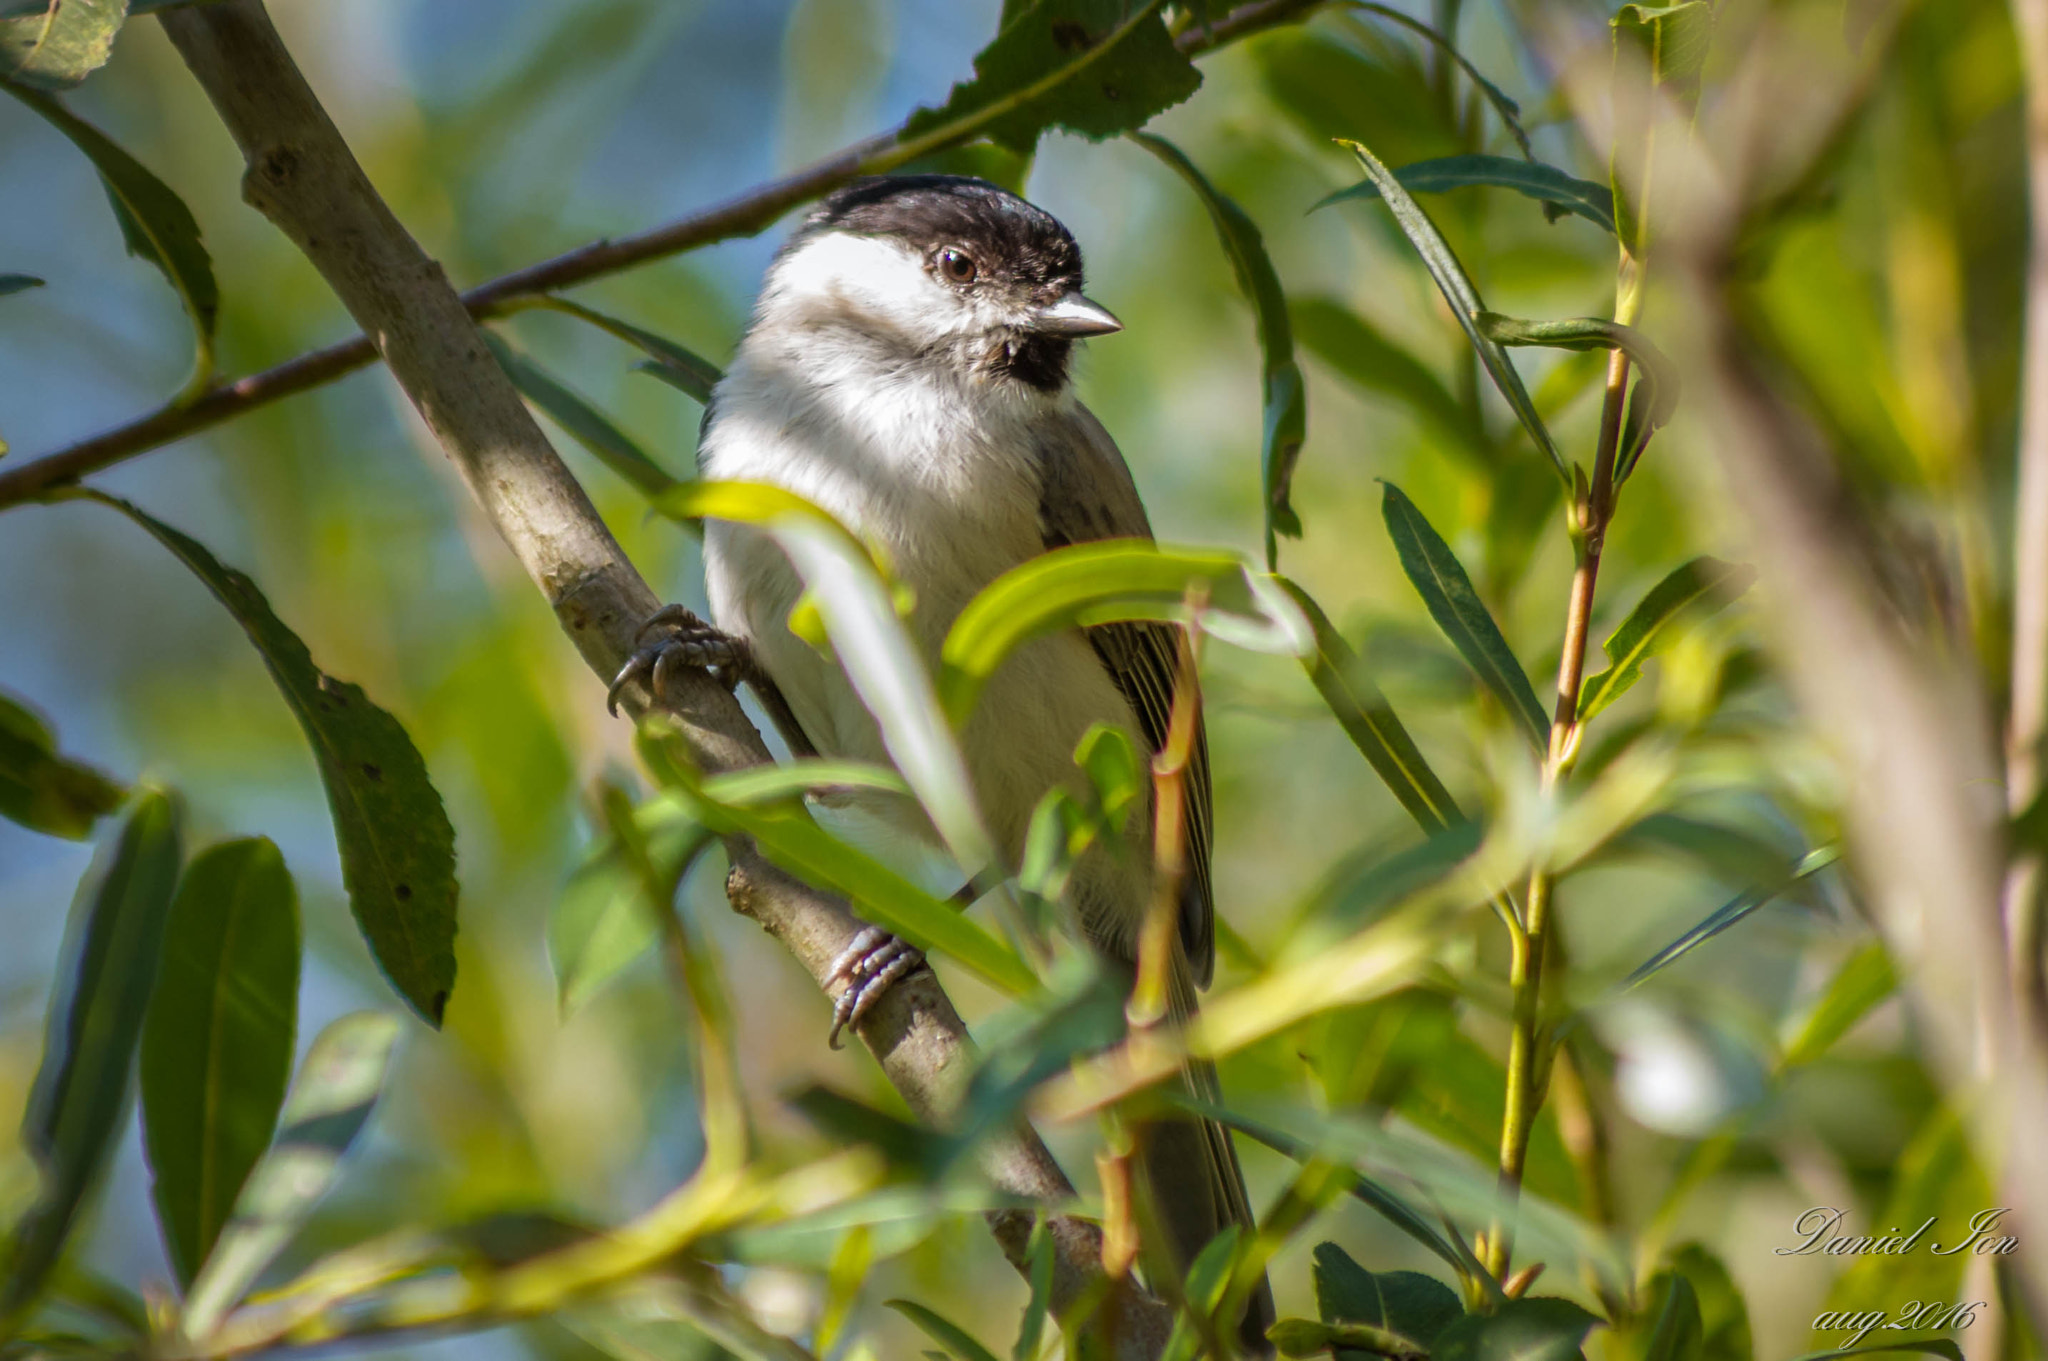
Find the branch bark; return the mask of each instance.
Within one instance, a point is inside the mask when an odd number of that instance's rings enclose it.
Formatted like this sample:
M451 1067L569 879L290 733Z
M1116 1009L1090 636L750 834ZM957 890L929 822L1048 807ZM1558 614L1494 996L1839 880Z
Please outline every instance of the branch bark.
M285 49L259 0L226 1L164 12L164 28L244 153L244 197L284 232L322 273L390 369L505 542L546 597L569 637L599 678L610 677L629 655L637 626L660 602L631 565L486 348L467 304L382 201ZM955 1109L972 1061L966 1027L935 978L925 970L890 991L856 1029L890 1080L919 1117L943 1126ZM823 986L833 960L861 927L845 903L784 876L742 840L731 845L730 901L778 939ZM771 755L731 694L698 672L678 679L671 704L703 769L719 772L765 762ZM988 1176L1004 1191L1043 1202L1071 1199L1074 1189L1035 1133L1022 1124L983 1151ZM1054 1292L1056 1310L1102 1284L1099 1229L1084 1221L1060 1215L1052 1220L1058 1263ZM1113 1293L1107 1316L1119 1358L1156 1358L1171 1320L1157 1300L1127 1288ZM773 208L758 194L748 209L727 209L726 231L763 223L831 178L818 170L786 184ZM992 1228L1008 1259L1023 1268L1031 1215L1014 1212L993 1216ZM560 285L564 273L543 267L499 284L491 298ZM629 695L629 707L644 713L652 697ZM632 254L627 242L617 244L608 259Z
M574 286L716 242L762 232L789 211L863 174L881 173L940 146L906 150L901 127L850 146L794 174L757 187L716 206L618 240L602 239L478 285L462 295L461 301L476 320L502 315L514 301ZM275 401L325 385L377 361L381 352L366 333L215 387L189 402L174 402L144 416L0 473L0 508L30 500L45 491L197 433ZM1180 49L1192 57L1302 16L1326 0L1250 0L1209 23L1189 25L1174 37Z

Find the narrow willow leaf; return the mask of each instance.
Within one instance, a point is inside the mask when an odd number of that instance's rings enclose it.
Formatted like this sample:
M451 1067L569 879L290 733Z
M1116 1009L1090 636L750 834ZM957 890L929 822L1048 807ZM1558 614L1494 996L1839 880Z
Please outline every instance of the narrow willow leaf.
M1897 990L1897 976L1883 943L1873 940L1852 954L1838 970L1814 1005L1800 1020L1785 1045L1781 1066L1787 1069L1809 1063L1825 1054L1874 1008Z
M1273 1325L1266 1334L1281 1354L1288 1357L1334 1356L1339 1361L1370 1361L1377 1356L1404 1359L1426 1357L1428 1351L1419 1341L1383 1327L1360 1323L1333 1324L1302 1319L1284 1319Z
M10 6L0 21L0 79L44 90L62 90L76 85L108 61L114 41L130 11L126 0L45 0L35 5Z
M45 280L33 276L13 273L0 273L0 296L5 296L32 288L44 286Z
M885 1305L909 1320L935 1341L941 1344L956 1361L997 1361L996 1355L961 1328L925 1306L906 1299L896 1298L885 1301Z
M1130 620L1178 621L1184 616L1190 587L1200 588L1209 599L1198 620L1204 632L1249 649L1301 656L1311 646L1313 635L1306 620L1276 579L1257 573L1237 554L1168 550L1140 540L1124 539L1066 546L1049 552L1004 573L974 597L956 618L942 647L939 693L953 722L964 725L985 683L1006 657L1027 642L1068 628Z
M651 357L650 361L635 365L636 370L650 373L662 378L702 403L708 403L712 390L724 375L718 367L680 344L628 322L564 298L548 295L532 300L527 306L560 312L577 318L635 346Z
M1377 774L1417 823L1432 834L1466 819L1385 698L1369 680L1346 641L1316 603L1297 584L1283 578L1279 582L1310 623L1315 641L1314 651L1301 659L1305 670L1337 720Z
M548 947L558 986L558 1001L563 1016L575 1012L653 944L660 933L659 913L669 910L669 901L649 902L647 879L678 885L696 856L707 847L713 835L682 800L666 795L640 803L632 812L645 867L612 835L597 839L565 887L548 924Z
M119 806L125 790L90 767L58 755L52 731L32 709L0 693L0 816L37 831L76 840L89 836L96 821Z
M1295 301L1291 307L1293 325L1303 345L1331 369L1363 390L1406 405L1459 451L1468 454L1481 467L1492 468L1495 453L1479 420L1449 390L1434 371L1408 351L1389 340L1360 315L1340 303L1323 297Z
M1056 1261L1055 1245L1044 1216L1036 1220L1026 1248L1027 1278L1031 1291L1017 1337L1012 1349L1011 1361L1036 1361L1049 1311Z
M380 967L404 999L429 1023L438 1027L455 978L456 888L453 829L418 751L396 718L369 700L359 687L326 674L315 665L304 643L278 619L248 576L219 562L204 546L117 497L85 493L131 517L190 568L233 615L263 659L306 734L320 770L335 825L344 881L353 913Z
M129 253L157 266L178 294L196 335L194 369L185 392L196 393L211 379L214 363L213 345L219 298L211 263L192 212L173 190L104 134L71 113L52 96L1 81L2 87L57 127L83 152L99 172ZM78 0L65 0L68 11Z
M1290 501L1291 483L1305 436L1306 414L1305 382L1294 356L1292 331L1284 292L1256 224L1235 201L1220 193L1178 148L1160 137L1134 133L1133 138L1170 167L1195 191L1209 213L1242 291L1253 304L1263 359L1263 403L1262 480L1266 521L1266 554L1269 571L1277 564L1276 534L1299 538L1303 527Z
M144 1022L140 1069L144 1135L158 1220L177 1280L188 1286L226 1223L244 1181L271 1141L293 1058L300 960L300 928L296 887L281 855L268 839L254 838L218 843L195 857L183 874L173 905L161 972Z
M1441 51L1471 79L1491 104L1524 156L1533 160L1533 150L1529 137L1519 121L1519 105L1479 71L1449 39L1435 29L1393 7L1368 0L1352 0L1351 7L1371 13L1394 22L1423 38Z
M341 1161L374 1110L400 1030L399 1018L389 1013L362 1012L345 1016L330 1024L313 1042L283 1108L276 1140L246 1180L230 1219L188 1292L183 1324L186 1337L203 1340L296 1233L338 1176Z
M1039 0L1006 17L999 33L974 59L975 79L955 85L943 106L920 110L905 124L903 146L919 155L980 133L1013 152L1029 153L1044 130L1057 126L1097 141L1141 126L1154 115L1190 97L1202 82L1200 73L1174 43L1160 17L1161 0Z
M1612 194L1608 187L1578 178L1546 163L1490 155L1470 154L1414 162L1393 171L1400 183L1411 192L1444 192L1459 188L1481 186L1508 188L1538 201L1555 204L1594 223L1611 233L1615 231ZM1370 179L1320 199L1310 211L1350 199L1371 199L1381 197L1376 184Z
M847 760L804 758L768 765L750 767L706 778L702 786L705 795L720 803L748 806L773 804L819 792L858 789L908 795L911 788L897 772L876 764Z
M34 1305L75 1226L84 1201L98 1180L124 1125L135 1053L159 961L179 864L179 809L170 794L145 788L83 882L71 909L41 1057L21 1126L21 1143L40 1173L40 1191L0 1252L0 1339L12 1334Z
M1757 576L1753 568L1702 555L1678 567L1651 589L1602 646L1611 665L1584 683L1577 711L1578 722L1586 722L1617 700L1640 679L1642 663L1675 642L1691 623L1712 614L1746 592Z
M1610 160L1610 180L1614 198L1618 236L1625 250L1640 259L1646 247L1644 213L1630 194L1641 195L1649 180L1655 126L1666 105L1689 122L1698 104L1701 74L1711 42L1714 17L1710 0L1689 0L1671 5L1624 4L1612 18L1614 50L1613 117L1617 134Z
M1483 366L1528 433L1567 486L1571 481L1570 472L1503 346L1481 333L1477 319L1487 310L1454 253L1426 213L1389 170L1361 143L1343 141L1354 153L1434 279L1480 357Z
M1595 316L1543 321L1515 319L1489 312L1478 316L1479 329L1490 339L1504 345L1550 347L1577 351L1619 349L1626 353L1641 377L1632 391L1613 476L1617 484L1627 479L1652 435L1668 423L1676 408L1681 386L1677 368L1640 330Z
M1447 1327L1437 1338L1431 1350L1432 1361L1579 1361L1581 1347L1588 1332L1602 1320L1573 1302L1556 1297L1527 1297L1510 1300L1491 1315L1468 1315Z
M1549 724L1528 678L1450 547L1403 492L1391 482L1384 484L1383 516L1404 570L1440 628L1483 684L1494 693L1539 753L1547 749Z
M1623 988L1633 988L1707 941L1733 927L1776 898L1795 883L1834 863L1841 855L1838 847L1824 847L1805 856L1782 883L1744 891L1707 916L1635 969L1623 982Z
M673 488L680 481L658 465L639 445L591 403L534 362L510 348L500 338L485 331L484 340L519 392L619 476L646 494L655 495Z

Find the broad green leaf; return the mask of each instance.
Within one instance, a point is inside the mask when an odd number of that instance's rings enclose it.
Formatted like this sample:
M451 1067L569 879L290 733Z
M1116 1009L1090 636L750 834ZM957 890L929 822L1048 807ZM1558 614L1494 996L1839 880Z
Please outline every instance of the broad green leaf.
M511 349L500 338L486 331L483 339L521 394L604 463L611 471L646 494L655 495L677 486L679 480L658 465L638 444L592 404L528 358Z
M1438 625L1485 686L1492 691L1540 754L1548 748L1550 726L1529 680L1451 549L1406 495L1390 482L1384 483L1383 516L1404 569Z
M1295 1318L1281 1320L1268 1329L1267 1336L1281 1355L1293 1358L1332 1355L1340 1361L1372 1361L1375 1357L1424 1358L1428 1352L1421 1343L1400 1333L1375 1325L1356 1323L1335 1324Z
M1303 345L1336 372L1364 390L1406 405L1429 424L1433 431L1483 467L1491 467L1495 456L1482 425L1426 364L1385 337L1357 313L1329 298L1310 298L1292 303L1292 322Z
M88 837L97 819L116 809L125 795L122 788L90 767L58 755L52 731L33 710L0 693L0 815L36 831L77 840Z
M1677 640L1689 625L1711 614L1743 594L1755 580L1755 569L1702 555L1678 567L1650 590L1602 646L1611 665L1583 683L1578 710L1578 721L1587 722L1639 681L1643 662Z
M964 724L984 684L1006 657L1028 641L1074 627L1128 620L1180 621L1191 586L1202 589L1209 599L1198 620L1204 632L1246 648L1300 655L1312 640L1308 625L1277 580L1254 572L1237 554L1162 549L1142 540L1126 539L1063 546L1005 572L976 595L955 619L942 648L939 693L954 724Z
M1442 1331L1465 1313L1457 1294L1443 1283L1420 1273L1405 1271L1373 1273L1358 1265L1336 1243L1324 1242L1313 1251L1313 1275L1319 1314L1325 1323L1361 1323L1387 1329L1429 1348ZM1337 1361L1364 1361L1361 1353L1340 1349Z
M702 403L708 402L712 390L724 375L718 367L685 347L633 324L564 298L548 295L525 302L524 307L557 311L577 318L635 346L651 357L649 361L634 365L635 369L662 378Z
M196 335L194 369L184 391L194 396L210 381L214 366L214 334L219 302L216 279L195 218L181 198L137 160L91 125L75 116L52 96L1 81L2 87L60 129L87 157L99 172L129 253L156 265L178 294ZM67 11L81 0L66 0Z
M1701 1319L1702 1341L1698 1361L1753 1361L1754 1352L1747 1308L1741 1290L1719 1258L1701 1244L1691 1242L1676 1249L1669 1257L1669 1268L1683 1276L1693 1287Z
M1011 1361L1035 1361L1039 1353L1046 1320L1048 1315L1056 1261L1055 1245L1045 1217L1041 1216L1035 1222L1026 1248L1027 1276L1031 1291L1017 1337L1012 1349Z
M374 1110L400 1030L400 1018L388 1013L359 1012L335 1020L313 1041L281 1112L276 1140L245 1181L230 1219L187 1294L183 1326L186 1337L203 1340L296 1233L338 1176L341 1161Z
M925 1306L906 1299L895 1298L885 1301L885 1305L908 1319L935 1341L941 1344L955 1361L997 1361L996 1355L961 1328Z
M1672 964L1698 946L1738 924L1772 901L1795 883L1834 863L1840 856L1839 848L1827 847L1808 853L1780 883L1747 890L1731 899L1657 952L1633 971L1623 982L1623 988L1633 988Z
M1487 186L1511 189L1538 201L1556 204L1612 232L1615 228L1612 192L1605 186L1580 179L1545 163L1490 155L1468 154L1411 163L1394 170L1395 177L1411 192L1443 192L1464 187ZM1327 196L1313 205L1311 211L1345 200L1379 198L1380 192L1371 179Z
M130 8L125 0L45 0L37 5L7 6L7 17L0 17L0 79L44 90L60 90L74 86L105 64Z
M1941 1357L1948 1361L1965 1361L1964 1354L1954 1341L1947 1339L1927 1339L1921 1340L1880 1342L1806 1353L1792 1361L1838 1361L1838 1359L1887 1352L1911 1352Z
M669 902L650 902L646 882L648 871L660 881L679 883L696 855L706 847L712 836L683 801L666 795L645 801L633 810L633 819L650 865L643 871L616 836L606 835L595 841L565 887L548 924L548 947L557 982L559 1007L565 1016L577 1011L623 969L653 944L659 933L659 913L670 909Z
M1491 104L1524 156L1533 160L1533 151L1529 137L1519 121L1519 105L1479 71L1446 36L1398 9L1368 0L1352 0L1351 7L1371 13L1394 22L1428 41L1462 70L1474 83Z
M1305 384L1295 354L1286 298L1257 226L1237 202L1222 194L1175 145L1151 134L1133 134L1133 138L1177 173L1199 197L1209 214L1241 289L1253 305L1263 360L1263 405L1262 480L1266 521L1266 554L1269 571L1277 564L1276 534L1300 538L1302 524L1290 501L1291 482L1305 436L1306 412Z
M1157 113L1190 97L1201 84L1201 75L1175 45L1159 15L1161 0L1038 0L1007 18L998 34L974 59L975 79L956 85L943 105L918 111L905 125L902 146L921 155L979 132L1015 153L1028 153L1044 130L1057 126L1097 141L1137 128Z
M1800 1020L1785 1045L1781 1065L1789 1068L1809 1063L1825 1054L1858 1022L1897 989L1897 976L1882 941L1873 940L1852 954L1838 970L1814 1005Z
M717 518L756 525L789 557L822 621L834 655L861 701L874 715L893 763L909 784L959 867L972 876L996 861L996 846L983 821L964 760L924 661L870 552L829 514L793 493L763 483L701 482L682 485L654 498L654 509L675 519Z
M1617 486L1629 476L1652 435L1669 421L1677 406L1681 385L1677 368L1640 330L1596 316L1540 321L1511 318L1486 311L1477 317L1478 328L1488 339L1503 345L1545 347L1578 351L1622 349L1640 374L1631 394L1612 476Z
M170 794L145 788L81 885L68 919L56 986L49 1008L42 1055L22 1121L20 1143L40 1171L40 1192L0 1250L0 1339L16 1331L45 1285L124 1126L135 1054L159 961L179 864L179 809Z
M1309 677L1345 731L1395 797L1426 832L1434 832L1465 821L1464 816L1380 691L1372 684L1349 645L1314 600L1294 582L1280 577L1279 583L1308 620L1314 637L1314 651L1301 658Z
M9 273L0 273L0 296L5 296L32 288L44 286L45 281L39 278L23 274Z
M1417 251L1481 359L1482 365L1532 438L1567 486L1571 481L1570 472L1503 346L1483 334L1477 320L1486 310L1476 290L1452 250L1422 208L1386 167L1361 143L1343 141L1353 151L1403 231Z
M158 1221L177 1280L188 1286L226 1223L242 1185L272 1139L293 1059L300 961L300 927L296 890L283 858L267 838L222 842L198 854L184 872L172 908L161 973L144 1022L140 1065L144 1136Z
M1668 1269L1658 1272L1647 1287L1648 1308L1626 1333L1616 1338L1618 1355L1637 1361L1702 1361L1704 1336L1700 1302L1691 1282L1681 1273Z
M117 497L85 493L135 520L190 568L235 618L258 651L307 736L322 777L336 830L344 883L355 918L382 970L405 1000L430 1024L438 1027L455 977L456 883L453 830L420 755L398 720L369 700L359 687L324 673L314 663L304 643L278 619L248 576L219 562L204 546Z
M1492 1315L1468 1315L1449 1325L1437 1338L1431 1352L1432 1361L1577 1361L1586 1334L1602 1320L1573 1302L1556 1297L1530 1297L1510 1300Z

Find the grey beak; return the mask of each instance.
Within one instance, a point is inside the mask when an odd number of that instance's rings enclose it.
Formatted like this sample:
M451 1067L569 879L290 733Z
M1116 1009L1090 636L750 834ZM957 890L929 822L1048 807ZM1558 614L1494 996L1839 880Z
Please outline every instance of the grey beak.
M1078 290L1071 290L1053 303L1039 310L1034 317L1032 328L1042 334L1067 337L1085 337L1113 333L1123 329L1120 321L1106 309L1084 297Z

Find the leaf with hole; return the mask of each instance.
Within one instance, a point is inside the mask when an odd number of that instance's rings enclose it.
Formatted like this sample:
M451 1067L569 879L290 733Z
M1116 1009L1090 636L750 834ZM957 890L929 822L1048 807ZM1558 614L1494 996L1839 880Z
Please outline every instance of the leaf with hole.
M170 916L161 972L143 1025L140 1069L144 1140L158 1221L177 1280L188 1286L227 1222L243 1183L272 1140L294 1053L300 959L300 927L296 887L280 853L268 839L251 838L218 843L194 857L181 878Z
M37 3L0 7L0 82L10 81L41 90L60 90L75 86L108 61L115 39L129 14L127 0L41 0Z
M637 443L591 403L534 362L509 347L500 338L486 331L483 339L522 396L597 457L611 471L646 494L655 495L673 488L680 481L658 465Z
M1384 482L1383 517L1403 568L1437 624L1481 682L1496 696L1539 754L1548 748L1549 724L1528 677L1449 546L1400 488Z
M0 1337L10 1336L38 1299L121 1133L129 1103L129 1083L146 1008L156 976L179 865L179 809L170 794L145 788L79 888L69 917L41 1056L22 1121L21 1144L40 1172L40 1191L0 1250Z
M1578 722L1587 722L1627 692L1640 679L1642 663L1673 644L1693 624L1725 607L1746 592L1757 576L1753 568L1703 555L1676 568L1649 591L1602 646L1611 665L1583 683L1577 713Z
M318 765L335 826L343 879L353 914L380 967L403 998L430 1024L438 1027L454 980L457 889L453 829L417 748L400 723L355 686L319 670L301 639L280 621L248 576L221 563L202 545L125 501L96 493L83 493L129 516L181 560L228 610L254 645L305 733Z
M1468 154L1414 162L1393 170L1394 175L1409 192L1443 192L1466 187L1494 187L1510 189L1536 200L1563 208L1611 232L1615 231L1612 193L1607 186L1583 180L1545 163L1491 155ZM1318 200L1311 212L1345 200L1379 198L1381 192L1370 178Z
M1133 133L1133 138L1173 170L1195 193L1208 212L1241 289L1253 305L1263 362L1263 402L1262 479L1266 524L1266 554L1269 570L1276 564L1276 535L1299 538L1303 527L1289 500L1292 480L1305 435L1306 413L1305 383L1296 359L1286 298L1259 229L1242 207L1218 190L1176 146L1160 137Z
M1488 375L1558 475L1569 486L1571 474L1503 346L1481 333L1477 320L1486 310L1464 269L1428 215L1388 169L1362 143L1342 141L1353 151L1449 304L1451 311L1477 352Z
M59 755L50 727L32 709L0 693L0 816L37 831L78 841L90 835L96 820L118 808L126 791L91 767Z

